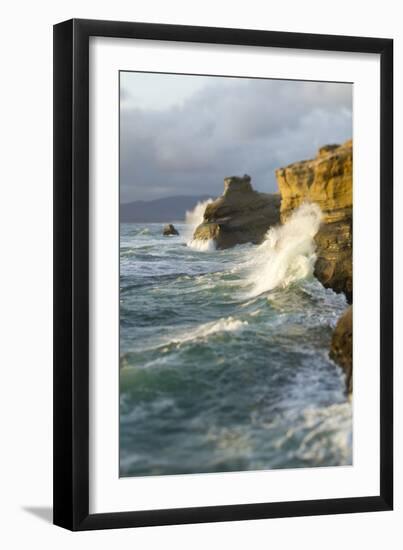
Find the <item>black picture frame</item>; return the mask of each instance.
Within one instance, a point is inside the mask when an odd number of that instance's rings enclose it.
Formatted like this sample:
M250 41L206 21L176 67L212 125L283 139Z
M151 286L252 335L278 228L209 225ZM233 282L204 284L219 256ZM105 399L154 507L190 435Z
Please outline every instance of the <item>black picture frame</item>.
M217 28L73 19L54 25L54 524L72 530L84 530L224 521L391 510L393 506L393 45L392 39L320 35L225 28ZM380 141L381 288L380 305L380 493L372 496L335 499L216 506L94 514L89 512L89 223L89 41L92 36L301 49L381 54L380 92L381 104Z

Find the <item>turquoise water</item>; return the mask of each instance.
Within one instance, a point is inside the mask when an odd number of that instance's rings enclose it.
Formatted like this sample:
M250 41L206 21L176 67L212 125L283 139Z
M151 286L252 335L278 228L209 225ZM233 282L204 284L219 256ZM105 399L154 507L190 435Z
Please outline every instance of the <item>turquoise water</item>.
M246 245L223 251L209 250L202 251L187 246L191 229L184 224L176 224L180 237L162 237L162 224L122 224L120 254L120 476L137 476L346 465L352 463L351 406L344 393L344 380L341 370L327 357L332 330L346 305L344 297L324 288L308 273L301 271L296 279L262 292L261 280L266 281L264 248ZM260 277L259 294L255 282Z

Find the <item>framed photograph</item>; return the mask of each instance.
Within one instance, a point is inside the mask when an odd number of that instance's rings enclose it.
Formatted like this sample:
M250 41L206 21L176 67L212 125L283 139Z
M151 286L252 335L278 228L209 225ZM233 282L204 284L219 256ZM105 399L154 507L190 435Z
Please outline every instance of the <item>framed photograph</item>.
M393 41L388 39L72 19L54 26L54 524L73 530L82 530L391 510L393 505L393 263Z

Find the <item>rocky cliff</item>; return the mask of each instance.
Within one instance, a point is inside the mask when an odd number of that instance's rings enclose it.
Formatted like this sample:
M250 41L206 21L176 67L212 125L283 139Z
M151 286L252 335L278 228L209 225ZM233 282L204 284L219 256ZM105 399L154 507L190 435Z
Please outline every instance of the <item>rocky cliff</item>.
M317 246L317 260L315 268L315 274L325 287L329 287L338 292L344 292L349 302L352 303L352 140L340 145L328 145L320 148L315 159L297 162L276 171L277 180L281 197L281 221L284 223L293 210L305 202L314 202L319 205L323 213L323 218L321 226L315 238Z
M206 207L203 221L196 229L192 238L202 240L214 239L217 249L223 249L231 247L237 244L252 243L259 244L263 239L270 226L280 223L280 195L260 193L252 188L250 175L241 177L228 177L224 179L224 191L222 195Z
M348 393L352 394L352 337L352 307L351 305L340 318L337 323L335 330L333 334L330 352L330 357L342 367L346 375L346 389Z

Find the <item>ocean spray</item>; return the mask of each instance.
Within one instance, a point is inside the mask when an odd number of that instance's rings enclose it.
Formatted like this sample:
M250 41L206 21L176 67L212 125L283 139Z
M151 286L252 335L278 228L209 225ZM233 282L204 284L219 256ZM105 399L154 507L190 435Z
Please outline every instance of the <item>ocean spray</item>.
M306 203L295 210L285 224L271 227L267 233L263 243L251 250L246 264L248 269L247 278L247 285L252 287L251 295L255 296L271 290L277 287L285 287L294 281L312 276L316 259L314 238L319 228L322 215L318 204Z

